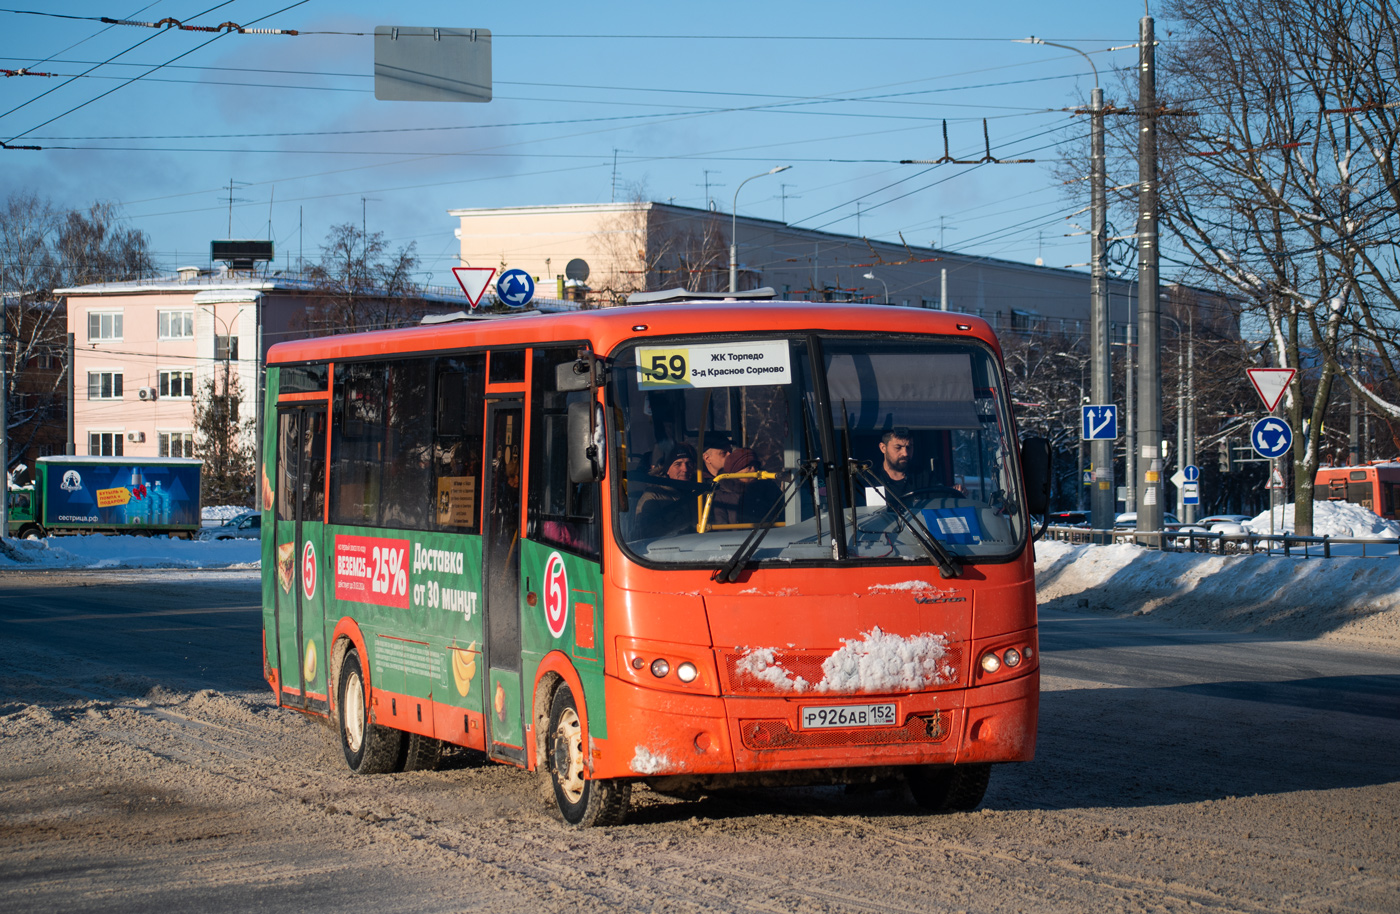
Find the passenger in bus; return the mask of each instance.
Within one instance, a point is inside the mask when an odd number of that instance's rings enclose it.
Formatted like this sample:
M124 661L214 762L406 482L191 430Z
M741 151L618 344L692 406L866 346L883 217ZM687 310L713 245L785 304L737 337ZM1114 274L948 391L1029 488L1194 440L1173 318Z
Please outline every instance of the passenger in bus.
M683 442L671 446L660 459L655 460L650 473L658 481L648 486L638 500L635 510L636 518L634 532L635 538L650 538L681 533L688 529L693 532L697 517L696 508L697 498L703 491L696 482L696 452L693 446Z
M703 477L705 481L709 481L722 472L726 461L733 450L732 442L728 436L722 433L713 431L705 433L700 451L700 456L703 468Z
M761 520L780 494L780 489L772 480L752 478L722 479L715 486L710 520L714 524L752 524ZM754 472L761 471L761 466L754 452L746 447L729 450L717 475Z

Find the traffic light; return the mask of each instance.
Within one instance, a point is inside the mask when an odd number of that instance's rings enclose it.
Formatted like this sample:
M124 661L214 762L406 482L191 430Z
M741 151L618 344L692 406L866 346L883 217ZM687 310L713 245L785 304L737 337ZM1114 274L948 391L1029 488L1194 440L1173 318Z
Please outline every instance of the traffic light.
M1232 464L1231 441L1228 439L1222 439L1218 445L1218 469L1223 474L1227 474L1232 472Z

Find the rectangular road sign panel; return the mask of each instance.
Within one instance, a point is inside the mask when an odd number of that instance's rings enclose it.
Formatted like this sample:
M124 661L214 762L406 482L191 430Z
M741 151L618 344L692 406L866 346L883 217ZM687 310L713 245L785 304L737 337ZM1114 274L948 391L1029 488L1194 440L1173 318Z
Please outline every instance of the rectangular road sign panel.
M492 98L492 46L490 29L476 29L390 26L379 26L375 28L374 51L375 98L380 100L407 101L490 102Z
M1114 440L1118 439L1117 422L1117 405L1087 405L1082 407L1082 440Z
M1187 482L1181 486L1183 505L1197 505L1200 503L1199 494L1199 483Z

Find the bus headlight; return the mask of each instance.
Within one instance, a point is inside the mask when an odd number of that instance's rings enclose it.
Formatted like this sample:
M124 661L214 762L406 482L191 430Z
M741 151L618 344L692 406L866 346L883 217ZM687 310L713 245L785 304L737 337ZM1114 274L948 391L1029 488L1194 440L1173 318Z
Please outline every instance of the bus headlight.
M651 663L650 668L653 675L658 678L663 678L669 673L670 669L669 663L663 658L657 658Z
M677 677L684 683L689 683L695 680L698 675L698 670L695 665L687 661L680 664L677 668Z
M1013 668L1017 666L1021 663L1022 657L1021 653L1015 648L1008 648L1003 655L1003 661L1008 668Z
M980 663L983 670L988 673L994 673L1001 668L1001 659L993 652L988 652L982 656Z

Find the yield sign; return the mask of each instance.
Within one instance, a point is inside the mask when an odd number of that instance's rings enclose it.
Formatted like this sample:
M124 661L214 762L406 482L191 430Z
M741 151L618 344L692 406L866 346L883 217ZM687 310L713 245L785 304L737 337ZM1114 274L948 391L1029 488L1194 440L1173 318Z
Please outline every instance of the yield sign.
M494 268L453 267L452 271L454 275L469 301L471 308L475 309L483 296L496 272Z
M1296 369L1272 368L1255 368L1247 370L1247 374L1268 410L1272 412L1280 401L1288 385L1296 373Z

